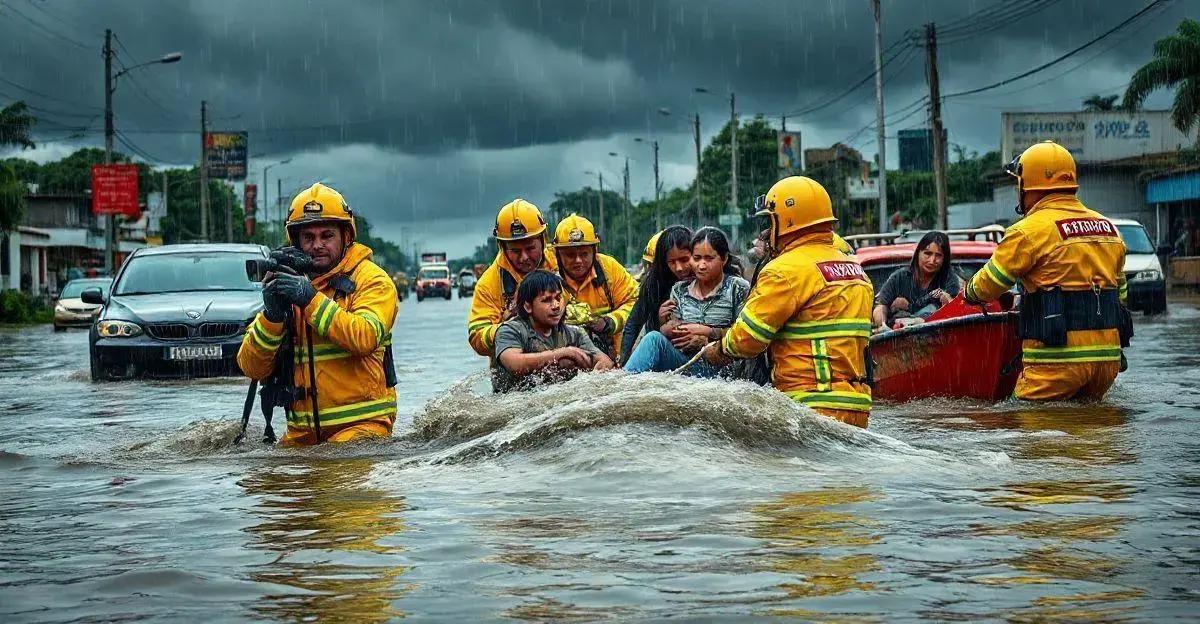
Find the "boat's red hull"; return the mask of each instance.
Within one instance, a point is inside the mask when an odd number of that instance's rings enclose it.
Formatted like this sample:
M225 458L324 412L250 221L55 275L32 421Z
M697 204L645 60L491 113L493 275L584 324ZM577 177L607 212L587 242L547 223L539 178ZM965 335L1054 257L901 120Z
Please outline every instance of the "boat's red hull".
M1017 312L998 312L985 315L977 313L924 323L873 337L871 341L871 357L875 364L873 395L879 399L902 401L932 397L969 398L993 401L1002 400L1011 395L1020 371L1021 342L1017 335Z

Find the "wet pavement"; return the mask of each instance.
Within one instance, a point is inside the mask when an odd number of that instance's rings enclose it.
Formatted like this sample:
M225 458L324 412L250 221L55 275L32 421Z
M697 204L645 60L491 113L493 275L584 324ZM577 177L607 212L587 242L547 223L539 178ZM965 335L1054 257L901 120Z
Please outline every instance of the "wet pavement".
M925 402L879 406L866 433L813 415L773 392L739 384L661 376L587 375L563 385L527 394L491 397L481 371L487 364L465 345L466 300L405 302L395 331L401 417L392 441L298 450L233 445L246 384L236 380L91 384L85 332L52 333L48 328L0 329L0 463L4 476L0 508L0 618L7 622L128 621L436 621L759 620L773 616L809 621L996 620L1140 621L1193 618L1200 609L1200 442L1200 310L1172 305L1170 316L1139 321L1129 367L1106 402L1091 406Z

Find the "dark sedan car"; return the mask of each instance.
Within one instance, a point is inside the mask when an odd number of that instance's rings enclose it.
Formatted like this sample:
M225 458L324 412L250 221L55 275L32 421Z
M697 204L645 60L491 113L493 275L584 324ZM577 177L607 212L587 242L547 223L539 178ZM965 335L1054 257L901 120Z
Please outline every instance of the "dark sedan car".
M241 374L235 359L247 326L262 307L261 285L248 279L244 262L249 259L266 257L270 250L256 244L187 244L139 249L128 258L116 277L107 298L97 288L83 292L83 301L103 302L104 306L90 332L90 365L92 381L127 379L137 377L204 377Z

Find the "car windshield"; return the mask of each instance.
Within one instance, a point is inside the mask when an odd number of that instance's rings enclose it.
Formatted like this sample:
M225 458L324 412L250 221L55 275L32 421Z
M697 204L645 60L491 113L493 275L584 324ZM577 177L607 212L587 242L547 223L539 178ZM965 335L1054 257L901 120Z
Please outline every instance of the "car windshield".
M60 299L75 299L80 298L82 291L93 288L99 288L103 295L107 296L110 285L110 280L75 280L66 284L59 295Z
M449 275L449 271L445 269L429 269L420 271L420 278L428 280L437 279L448 279Z
M253 252L183 252L179 253L146 255L133 258L123 272L115 289L116 295L133 295L196 291L255 290L262 287L248 278L245 266L246 260L263 257Z
M1144 229L1141 225L1117 225L1119 232L1126 246L1128 254L1154 254L1155 250Z

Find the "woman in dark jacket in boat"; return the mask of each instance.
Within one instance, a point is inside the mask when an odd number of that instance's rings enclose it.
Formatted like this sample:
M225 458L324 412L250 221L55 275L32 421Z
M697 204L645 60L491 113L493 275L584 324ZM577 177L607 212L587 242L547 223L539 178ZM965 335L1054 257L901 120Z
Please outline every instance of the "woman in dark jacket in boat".
M877 331L884 331L890 328L890 320L906 317L924 319L958 295L961 289L960 278L951 266L952 260L949 239L945 233L938 231L930 231L923 236L917 246L909 266L898 269L889 276L876 296L871 320Z

